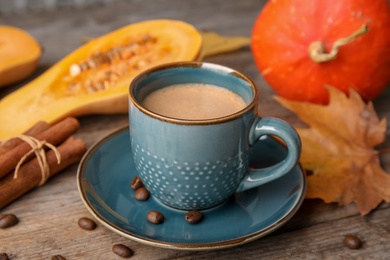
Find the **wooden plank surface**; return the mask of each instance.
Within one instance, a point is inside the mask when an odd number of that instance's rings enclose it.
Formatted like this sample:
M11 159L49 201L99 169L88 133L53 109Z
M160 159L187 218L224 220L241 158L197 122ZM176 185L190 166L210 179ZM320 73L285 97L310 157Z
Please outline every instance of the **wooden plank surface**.
M390 205L385 203L372 213L364 217L360 216L354 205L340 207L335 204L325 204L319 200L306 200L299 211L285 226L266 237L241 246L223 250L195 252L161 249L145 245L120 237L101 225L94 231L87 232L79 228L77 224L78 219L85 216L91 217L81 200L77 190L76 181L77 165L73 165L52 179L42 187L34 190L0 211L0 214L13 213L19 217L20 223L12 228L0 230L0 253L5 252L13 259L50 259L52 255L60 254L69 259L121 259L111 252L112 245L119 243L127 245L135 251L134 259L305 259L390 259ZM178 19L191 23L199 29L214 31L227 36L250 36L253 22L266 1L252 0L243 1L229 0L190 1L170 0L156 0L152 1L132 0L82 9L65 9L48 13L9 14L0 16L0 24L14 25L25 29L38 39L44 48L44 52L37 75L82 44L84 37L96 37L128 24L148 19L165 18ZM295 125L299 124L297 118L273 100L274 93L262 78L255 66L248 46L236 52L207 58L204 60L229 66L242 72L253 79L261 90L260 115L280 117ZM82 138L89 147L104 136L128 123L127 115L101 116L97 115L80 117L81 127L76 136ZM373 103L381 117L390 116L390 88ZM362 238L364 245L360 250L350 250L343 245L343 236L349 233L357 234ZM390 173L390 155L383 155L381 159L384 168ZM0 98L22 85L22 83L11 87L0 89ZM379 147L390 147L390 132L388 129L385 143Z

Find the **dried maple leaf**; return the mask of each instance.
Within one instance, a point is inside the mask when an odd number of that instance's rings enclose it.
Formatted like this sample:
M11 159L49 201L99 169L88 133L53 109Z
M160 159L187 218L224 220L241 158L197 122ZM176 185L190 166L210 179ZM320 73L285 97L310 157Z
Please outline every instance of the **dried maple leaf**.
M330 102L328 106L317 105L306 102L290 101L279 97L275 99L281 104L298 115L310 127L297 129L302 141L302 152L300 161L305 169L310 170L313 174L308 176L308 187L306 198L322 198L326 203L335 202L344 205L354 202L362 215L367 214L383 201L390 202L390 176L380 167L379 152L373 147L385 141L386 119L379 120L371 102L366 104L356 92L351 89L349 98L342 92L334 88L329 88L330 96Z

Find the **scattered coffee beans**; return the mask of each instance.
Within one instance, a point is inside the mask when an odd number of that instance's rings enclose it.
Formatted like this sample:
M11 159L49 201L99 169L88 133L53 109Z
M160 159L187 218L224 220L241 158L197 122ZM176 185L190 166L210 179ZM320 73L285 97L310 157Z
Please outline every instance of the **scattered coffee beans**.
M344 245L351 249L358 249L362 247L362 242L359 237L355 236L356 235L349 234L344 237Z
M56 256L52 256L51 260L66 260L66 258L60 255L54 255Z
M138 188L135 192L135 198L138 200L144 201L148 199L149 198L149 194L148 190L144 187L142 187Z
M7 228L16 225L19 221L17 217L13 214L5 214L0 217L0 228Z
M80 228L87 230L93 230L97 227L96 223L92 220L86 217L83 217L79 219L78 224Z
M9 260L9 258L7 254L5 253L0 253L0 260Z
M130 187L135 190L139 189L139 188L143 187L143 183L140 177L138 176L135 177L131 180Z
M147 213L146 217L148 221L154 224L160 224L164 222L164 215L158 211L156 210L152 210Z
M202 213L196 210L192 210L188 212L187 213L185 216L185 220L190 223L193 224L200 222L203 218L203 217Z
M150 195L149 191L144 187L142 180L139 176L136 176L131 180L130 187L135 190L135 199L142 201L144 201L148 199ZM163 223L165 219L164 215L160 212L155 210L152 210L147 213L146 217L148 221L154 224L159 224ZM196 210L190 210L185 216L185 220L189 223L193 224L198 223L203 219L203 217L202 213Z
M122 244L116 244L112 247L112 251L116 254L122 257L127 258L128 258L134 255L133 249L132 251L129 247L128 247Z

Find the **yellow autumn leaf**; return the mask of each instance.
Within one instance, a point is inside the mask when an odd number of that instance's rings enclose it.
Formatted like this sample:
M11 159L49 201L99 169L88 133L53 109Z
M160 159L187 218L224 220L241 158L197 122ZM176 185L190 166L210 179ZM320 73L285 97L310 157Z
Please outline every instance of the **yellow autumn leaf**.
M308 177L308 187L306 198L322 198L326 203L337 202L342 206L354 202L362 215L367 214L378 206L383 201L390 202L390 175L381 168L379 158L379 152L373 147L385 141L386 119L379 120L372 103L365 103L356 91L351 90L349 96L334 88L329 88L330 96L330 103L326 106L318 105L307 102L290 101L277 96L276 100L281 104L298 115L308 126L307 128L298 128L297 130L302 140L302 147L301 162L304 168L313 172Z
M229 37L223 36L214 32L200 32L202 39L202 43L201 58L210 56L229 52L237 50L250 44L250 38L241 36Z

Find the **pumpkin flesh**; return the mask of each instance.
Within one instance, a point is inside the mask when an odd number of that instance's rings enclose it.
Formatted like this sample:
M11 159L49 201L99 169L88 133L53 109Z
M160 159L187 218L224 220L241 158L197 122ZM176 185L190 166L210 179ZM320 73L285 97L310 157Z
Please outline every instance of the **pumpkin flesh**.
M57 63L46 72L32 82L6 97L0 101L0 123L0 139L4 139L21 133L40 120L53 123L67 116L76 116L90 114L102 114L127 113L127 98L128 88L132 79L141 72L151 67L165 63L178 61L195 60L199 55L201 47L201 37L197 30L190 25L180 21L168 20L151 20L130 25L91 41L73 52Z
M40 58L42 54L41 46L39 44L34 38L25 31L19 28L10 26L4 26L0 26L0 88L20 81L31 75L37 67Z

